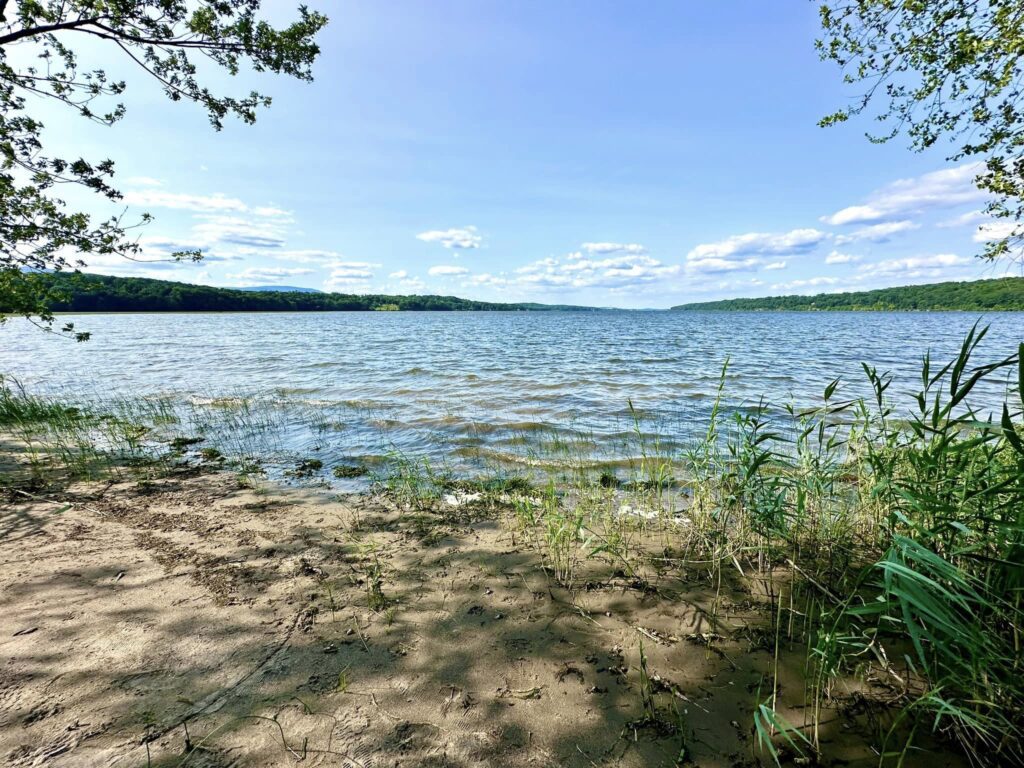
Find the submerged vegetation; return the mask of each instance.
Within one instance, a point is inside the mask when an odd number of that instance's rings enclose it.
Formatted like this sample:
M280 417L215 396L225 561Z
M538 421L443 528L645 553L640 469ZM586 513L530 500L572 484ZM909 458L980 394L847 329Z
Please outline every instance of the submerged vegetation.
M715 596L705 609L708 629L687 639L719 654L727 605L752 604L760 619L744 630L774 661L752 693L747 716L756 758L769 762L831 760L822 726L835 712L868 711L871 727L865 735L883 765L898 765L913 751L954 746L977 765L1024 765L1024 684L1021 633L1024 617L1024 346L1005 358L979 364L975 358L985 331L971 330L955 360L940 364L924 358L917 395L908 403L890 402L890 376L865 365L874 396L867 400L844 399L841 381L826 383L819 405L807 409L760 402L733 413L723 405L725 374L706 430L685 452L670 452L642 429L643 414L633 411L636 426L633 464L622 477L581 458L585 452L564 441L548 470L530 475L500 467L470 479L421 458L394 452L380 467L327 466L315 457L298 462L292 474L356 477L370 471L374 490L394 502L424 541L443 536L430 520L500 518L516 543L534 551L548 575L572 595L612 582L660 600L672 600L684 584L700 584ZM31 395L7 381L0 390L0 431L21 445L28 460L28 478L9 473L9 485L36 492L57 474L94 478L116 471L145 483L151 474L189 458L210 466L233 465L252 483L259 475L258 456L246 441L275 427L255 403L225 403L216 419L200 408L185 416L162 401L81 407ZM687 755L686 692L658 676L657 664L640 648L638 714L633 733L652 728L659 738L677 739L680 761ZM368 549L363 583L368 608L393 620L395 604L386 585L386 558ZM972 395L981 380L1005 382L1006 398L1001 411L991 414L972 408ZM779 658L803 657L802 688L783 683ZM649 646L668 642L662 634L638 628Z
M794 295L754 298L743 298L686 304L673 307L674 310L734 310L861 311L1024 311L1024 277L1005 277L996 279L961 282L949 282L863 291L819 294L806 296Z

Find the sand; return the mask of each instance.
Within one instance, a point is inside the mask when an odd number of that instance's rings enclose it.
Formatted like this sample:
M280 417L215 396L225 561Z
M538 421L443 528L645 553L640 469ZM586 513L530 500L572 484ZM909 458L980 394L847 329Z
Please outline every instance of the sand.
M0 507L0 762L12 766L571 766L770 765L771 757L757 750L751 713L768 688L773 660L764 637L768 609L755 581L737 580L719 600L717 621L709 620L715 593L705 584L662 578L656 591L597 564L572 591L557 584L537 553L512 533L502 509L479 504L442 505L433 511L405 510L381 495L338 497L312 490L248 488L232 473L186 471L150 484L77 484L61 491L7 496ZM877 708L865 703L886 697L885 688L850 681L821 719L825 764L876 766ZM780 713L802 725L804 649L792 648L779 659ZM911 756L908 765L961 765L948 749L937 756ZM659 715L645 718L642 690L652 691ZM646 681L640 665L641 642L646 659Z

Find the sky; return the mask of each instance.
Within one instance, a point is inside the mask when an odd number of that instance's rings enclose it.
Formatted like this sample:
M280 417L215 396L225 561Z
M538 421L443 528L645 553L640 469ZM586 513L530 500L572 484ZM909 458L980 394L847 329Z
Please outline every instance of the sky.
M645 308L732 297L841 291L1020 274L1020 266L992 265L975 257L998 227L980 213L987 200L973 187L974 165L947 163L948 147L914 154L903 137L880 146L865 139L866 118L824 130L816 121L857 97L833 63L820 61L813 47L819 24L814 2L671 2L400 0L388 3L308 1L332 19L321 35L313 83L249 73L210 76L219 91L244 94L255 87L274 98L253 127L234 121L215 133L200 107L167 101L156 83L135 72L113 50L89 44L84 60L128 79L126 119L106 129L53 106L39 103L49 152L115 159L124 204L115 210L92 199L67 198L99 214L124 213L127 222L148 211L155 221L136 232L147 260L184 247L201 249L206 257L196 265L93 257L86 271L225 286L286 285L349 293L437 293L477 299ZM294 4L265 2L270 18L281 23L294 15Z

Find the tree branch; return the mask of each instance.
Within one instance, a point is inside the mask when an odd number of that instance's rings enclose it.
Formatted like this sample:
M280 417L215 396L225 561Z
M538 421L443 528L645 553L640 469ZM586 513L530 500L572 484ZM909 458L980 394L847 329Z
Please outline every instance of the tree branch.
M46 34L58 31L76 29L84 26L96 24L102 17L93 17L91 18L83 18L73 21L62 22L57 24L47 25L36 27L29 27L21 29L0 37L0 46L6 45L24 38ZM0 6L0 11L2 11L2 6Z

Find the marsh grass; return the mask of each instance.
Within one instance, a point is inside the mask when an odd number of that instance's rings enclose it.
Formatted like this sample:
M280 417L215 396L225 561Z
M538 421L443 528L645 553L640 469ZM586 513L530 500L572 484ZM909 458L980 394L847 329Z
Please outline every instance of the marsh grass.
M203 403L177 401L167 397L144 398L114 397L69 405L62 397L30 394L16 380L0 376L0 432L9 448L15 448L18 455L14 464L27 470L28 479L7 475L7 483L45 484L57 478L70 481L110 479L149 482L191 459L237 470L245 482L263 476L263 458L280 436L282 426L279 411L269 401L258 398L230 397Z
M411 457L393 447L387 455L384 465L373 474L374 484L382 491L407 508L424 509L437 503L442 497L445 486L451 479L451 472L445 467L437 467L426 457L419 458Z
M146 403L114 402L109 409L69 406L55 399L29 394L14 380L0 377L0 430L19 447L28 470L30 484L42 483L55 474L72 479L98 479L111 476L144 481L160 472L163 457L151 449L152 424L162 411Z
M969 333L957 358L941 367L923 359L920 388L908 419L898 419L886 396L891 378L868 367L864 370L874 390L873 403L837 400L839 381L826 385L820 407L803 411L784 409L791 428L783 429L764 402L737 414L720 450L718 425L713 421L706 440L691 451L693 527L683 534L689 556L709 560L708 576L716 585L728 563L759 576L773 607L773 651L782 641L804 643L808 649L808 738L783 723L776 712L774 695L756 705L755 726L760 743L780 736L791 750L820 750L818 719L840 676L851 673L881 675L898 691L899 714L889 728L880 752L897 764L914 745L914 734L924 730L956 741L979 764L1021 764L1024 687L1021 683L1021 593L1024 586L1024 447L1020 438L1024 373L1021 353L993 363L971 366L984 330ZM999 416L984 416L970 406L970 394L980 380L1013 370L1018 377Z

